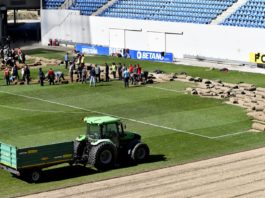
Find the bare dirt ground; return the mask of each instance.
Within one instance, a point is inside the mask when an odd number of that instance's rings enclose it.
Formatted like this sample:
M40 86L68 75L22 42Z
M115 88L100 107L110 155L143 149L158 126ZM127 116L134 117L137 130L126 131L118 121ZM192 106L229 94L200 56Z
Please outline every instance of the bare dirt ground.
M68 197L75 198L84 198L90 197L97 198L101 197L116 198L121 198L160 197L184 198L189 197L213 198L244 197L252 198L265 197L265 148L254 150L225 156L207 160L177 166L143 173L125 177L118 178L66 188L32 195L23 198L64 198Z
M40 18L40 16L39 16L37 11L23 10L20 10L16 11L16 19L19 20L39 20ZM13 20L14 18L14 11L8 11L8 20Z

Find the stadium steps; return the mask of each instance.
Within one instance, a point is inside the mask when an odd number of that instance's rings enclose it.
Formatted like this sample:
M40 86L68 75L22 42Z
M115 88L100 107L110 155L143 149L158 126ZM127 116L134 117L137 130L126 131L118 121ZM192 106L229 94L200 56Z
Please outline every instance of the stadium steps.
M104 9L105 10L109 7L111 6L119 0L109 0L107 4L103 5L103 6L93 13L92 12L91 16L97 16L101 14L103 11L104 13Z
M74 0L65 0L63 4L58 8L61 9L69 9L70 7L74 2Z
M243 5L248 1L246 0L239 0L235 3L220 15L214 20L210 23L213 25L213 24L216 25L221 23L222 22L228 17L232 14Z

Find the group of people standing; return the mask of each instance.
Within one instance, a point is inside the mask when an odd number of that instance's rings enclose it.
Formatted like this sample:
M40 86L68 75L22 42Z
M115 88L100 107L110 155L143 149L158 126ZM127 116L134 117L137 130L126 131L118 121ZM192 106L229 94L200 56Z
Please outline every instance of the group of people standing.
M129 87L129 85L130 81L132 85L138 83L136 82L141 82L143 77L146 79L147 79L148 72L143 72L142 69L139 64L135 65L130 64L129 68L128 69L124 63L123 66L120 62L116 67L116 63L112 63L111 68L111 72L113 76L114 79L116 79L116 74L118 74L118 79L120 80L124 80L124 84L125 88Z
M18 68L16 65L12 67L10 66L6 66L4 70L4 77L6 84L6 85L10 85L10 83L21 79L22 81L26 81L26 84L30 84L29 83L31 79L30 74L30 69L26 64L25 68L24 65L21 69L21 78L20 78L18 70Z
M19 76L19 69L18 67L19 63L23 63L24 64L26 60L25 55L25 54L20 48L14 49L16 48L10 49L10 47L6 46L6 47L0 50L0 54L2 59L3 57L3 62L1 62L5 65L4 74L4 79L6 83L6 85L10 85L10 83L21 79L22 81L26 81L27 84L29 84L30 80L30 70L28 66L23 66L21 69L21 76Z
M101 82L102 80L100 76L102 71L99 65L93 65L85 66L85 58L84 54L77 53L74 51L72 56L72 60L70 62L69 53L66 53L64 59L65 65L65 69L68 69L68 65L69 67L69 72L70 82L73 83L74 81L74 74L76 74L76 80L77 82L86 83L89 81L90 86L96 87L96 83Z
M43 68L39 68L38 74L39 78L39 82L41 86L44 86L44 81L47 77L49 84L50 85L54 85L55 83L55 81L60 82L61 80L65 80L64 75L64 73L60 71L54 71L51 67L48 71L46 75L44 73L42 69Z
M125 64L118 63L117 65L114 61L111 65L105 63L105 66L100 67L98 64L86 66L85 63L85 58L84 54L76 53L74 50L71 61L68 52L64 56L65 67L69 72L69 79L72 84L74 81L74 74L76 74L76 82L87 83L92 87L95 87L97 83L99 83L104 80L109 83L110 79L110 73L114 79L123 80L125 88L129 87L129 83L134 84L141 81L143 77L147 78L146 72L143 72L139 64L135 65L130 64L128 68ZM38 72L39 85L44 86L45 79L48 79L49 85L54 85L56 81L60 82L61 80L65 80L63 72L59 71L54 71L51 67L45 75L41 67L40 69L39 67ZM4 78L6 81L6 85L10 85L10 82L14 80L19 80L18 69L16 65L10 70L9 66L4 69ZM21 68L22 80L29 84L30 78L30 70L28 66L26 66ZM101 75L103 71L106 74Z
M69 53L66 53L64 57L65 65L65 67L67 70L69 65L69 70L70 82L73 83L74 79L75 72L77 76L76 79L77 82L87 83L89 81L90 86L96 87L96 83L100 82L104 79L101 79L101 73L105 71L105 80L106 82L110 81L110 73L113 77L113 79L123 80L124 82L125 87L129 87L130 82L132 83L130 84L135 84L143 79L147 79L148 72L143 72L142 69L139 64L135 65L130 64L128 68L127 68L125 64L118 63L118 64L114 63L114 62L110 65L109 66L106 62L105 64L105 68L103 68L96 64L94 65L85 66L85 59L84 54L79 54L74 51L73 50L72 60L70 61Z
M26 59L25 53L19 48L14 49L16 48L10 49L7 45L5 48L1 49L0 50L0 55L3 60L3 63L8 66L13 67L18 63L25 63Z

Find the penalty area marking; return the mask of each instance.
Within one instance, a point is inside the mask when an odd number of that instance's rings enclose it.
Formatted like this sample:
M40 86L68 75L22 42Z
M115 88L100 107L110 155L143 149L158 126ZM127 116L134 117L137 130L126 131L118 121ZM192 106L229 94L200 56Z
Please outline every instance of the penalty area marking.
M10 92L0 91L2 93L26 98L40 101L58 105L67 107L84 111L94 113L103 115L108 116L110 116L134 122L140 123L142 124L151 126L168 130L175 131L175 132L187 134L204 138L209 139L216 139L224 137L233 136L238 134L242 134L244 132L240 132L229 134L214 137L203 135L202 135L179 129L173 128L155 124L142 121L130 118L119 116L107 113L84 108L66 104L61 103L44 99L35 97L18 94L12 93Z

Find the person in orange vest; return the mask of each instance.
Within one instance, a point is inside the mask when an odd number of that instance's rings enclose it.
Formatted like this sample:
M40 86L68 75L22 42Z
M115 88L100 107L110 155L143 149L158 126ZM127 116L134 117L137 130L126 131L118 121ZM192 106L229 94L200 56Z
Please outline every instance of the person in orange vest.
M113 61L111 68L113 76L113 79L116 79L116 72L117 70L116 65Z
M130 74L134 72L133 71L134 69L132 64L130 64L129 71Z
M54 86L55 74L52 68L50 68L50 70L48 72L49 85L53 84Z
M10 72L8 67L7 66L4 70L4 79L6 80L6 84L7 86L10 85Z

